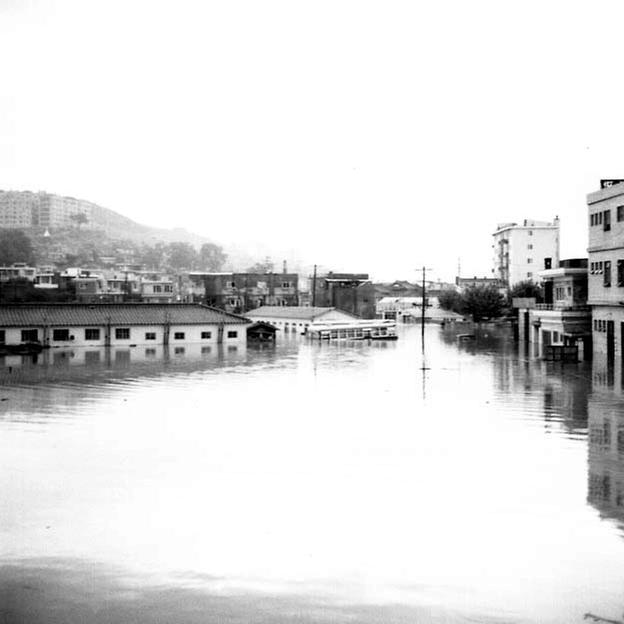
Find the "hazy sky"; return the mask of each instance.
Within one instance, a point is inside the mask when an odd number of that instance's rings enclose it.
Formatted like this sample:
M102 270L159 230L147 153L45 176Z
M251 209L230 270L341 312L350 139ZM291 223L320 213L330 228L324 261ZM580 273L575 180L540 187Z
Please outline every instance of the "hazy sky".
M453 279L460 256L463 275L490 274L492 233L496 222L562 218L562 257L585 255L587 242L586 194L598 188L600 177L624 177L622 113L622 26L624 6L621 2L383 1L153 0L0 0L0 188L42 190L89 199L152 226L183 226L225 244L263 243L277 260L290 248L303 260L347 271L366 271L376 278L416 278L414 268L425 262L440 278Z

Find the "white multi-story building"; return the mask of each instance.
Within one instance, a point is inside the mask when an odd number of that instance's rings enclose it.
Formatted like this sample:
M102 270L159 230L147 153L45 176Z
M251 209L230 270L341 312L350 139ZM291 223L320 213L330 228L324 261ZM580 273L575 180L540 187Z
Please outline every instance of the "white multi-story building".
M521 224L515 223L499 223L493 235L494 262L493 275L509 288L522 281L531 280L537 283L540 279L539 272L559 266L560 241L559 232L559 220L557 216L553 222L547 222L525 219Z
M594 354L602 353L612 360L617 356L624 359L624 184L617 184L589 194L587 198L589 217L589 244L588 251L589 259L588 302L592 309L592 333Z

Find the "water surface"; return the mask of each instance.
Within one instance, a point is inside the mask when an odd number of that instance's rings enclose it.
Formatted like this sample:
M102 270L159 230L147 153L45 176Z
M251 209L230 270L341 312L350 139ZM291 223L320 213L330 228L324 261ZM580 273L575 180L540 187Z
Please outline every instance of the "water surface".
M404 327L397 343L309 344L297 338L284 339L275 348L202 351L198 345L175 351L144 349L51 351L36 361L17 355L0 362L0 622L581 622L587 612L618 620L624 610L624 404L620 371L602 369L602 365L545 363L512 342L504 329L482 326L475 342L458 344L455 335L428 326L424 354L418 328Z

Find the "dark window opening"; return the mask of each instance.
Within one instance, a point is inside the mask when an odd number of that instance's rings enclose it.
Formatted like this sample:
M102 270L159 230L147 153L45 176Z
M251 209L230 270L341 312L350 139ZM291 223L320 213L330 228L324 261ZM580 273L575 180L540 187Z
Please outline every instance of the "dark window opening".
M70 339L69 329L54 329L53 332L53 340L56 341L69 341Z
M130 328L116 328L115 331L115 338L119 340L131 339L130 338Z
M21 330L21 338L22 342L34 342L38 341L38 329L29 329L27 330Z

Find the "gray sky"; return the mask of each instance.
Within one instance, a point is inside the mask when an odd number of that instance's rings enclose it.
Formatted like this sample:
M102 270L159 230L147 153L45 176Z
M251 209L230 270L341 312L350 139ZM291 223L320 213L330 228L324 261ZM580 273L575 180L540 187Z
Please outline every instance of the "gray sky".
M621 2L381 1L211 0L0 0L0 188L44 190L88 199L154 226L184 226L224 244L259 242L273 250L277 263L284 250L295 249L302 260L349 271L368 271L374 278L416 278L414 268L425 262L442 279L453 279L460 256L463 275L488 274L491 268L491 233L498 221L562 218L562 256L586 255L587 239L585 195L598 188L600 177L624 177L622 154Z

